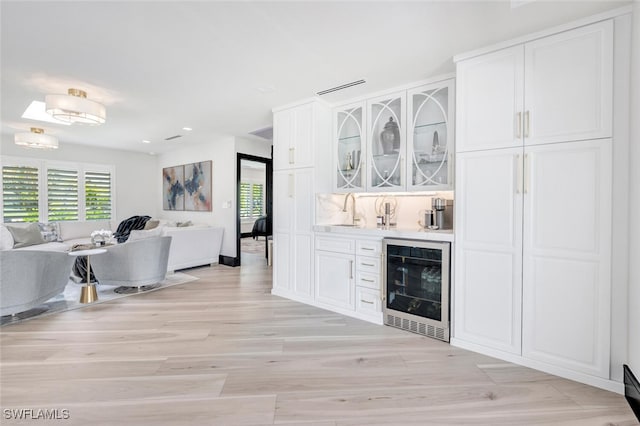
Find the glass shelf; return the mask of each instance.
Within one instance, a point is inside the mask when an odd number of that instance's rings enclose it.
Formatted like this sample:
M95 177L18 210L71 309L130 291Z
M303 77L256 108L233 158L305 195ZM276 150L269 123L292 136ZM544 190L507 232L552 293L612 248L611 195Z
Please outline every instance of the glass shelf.
M381 159L385 158L390 159L397 159L399 155L399 153L394 153L392 154L383 154L373 155L372 157L376 159Z
M437 126L444 125L447 123L443 121L439 122L426 124L418 125L417 124L414 128L414 134L421 133L418 131L424 129L426 130L431 127Z
M356 135L352 136L346 136L338 139L339 142L346 141L351 141L355 142L355 139L359 139L358 140L362 137L359 135Z

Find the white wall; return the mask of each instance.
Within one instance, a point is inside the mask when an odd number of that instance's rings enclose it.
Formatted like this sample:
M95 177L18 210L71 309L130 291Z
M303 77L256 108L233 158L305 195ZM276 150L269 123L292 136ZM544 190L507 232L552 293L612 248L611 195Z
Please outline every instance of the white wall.
M629 319L628 326L628 363L636 376L640 378L640 170L638 166L640 162L640 3L636 1L633 6L632 47L631 82L631 102L630 115L631 119L630 158L630 170L629 215L630 219L629 236L629 259L630 257L628 304Z
M156 181L160 179L157 174L156 158L147 154L120 150L115 150L71 144L61 141L57 150L47 150L27 149L15 145L11 137L4 136L2 142L0 153L5 156L45 159L59 161L111 165L115 166L116 220L120 221L134 215L145 215L156 216L158 212L158 206L156 201L160 195L160 191L157 187Z
M157 167L154 175L158 178L155 182L157 193L156 205L159 212L158 217L174 221L183 221L190 220L195 223L203 223L224 228L224 233L221 254L230 257L236 257L236 184L237 176L236 172L237 152L270 158L270 144L266 142L254 142L249 140L237 139L231 136L219 136L210 138L195 145L191 144L179 149L159 155ZM176 211L162 210L162 168L195 162L212 160L212 212Z

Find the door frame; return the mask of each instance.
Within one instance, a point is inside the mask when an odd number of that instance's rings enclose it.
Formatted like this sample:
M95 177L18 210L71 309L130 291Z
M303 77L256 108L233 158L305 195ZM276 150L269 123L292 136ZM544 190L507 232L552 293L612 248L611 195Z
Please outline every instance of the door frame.
M236 186L236 257L233 261L233 266L241 266L241 235L240 202L241 163L244 160L252 161L262 163L266 165L265 176L265 211L267 218L267 222L266 226L268 235L272 235L272 224L273 184L273 162L272 158L261 157L243 153L237 153L237 160L236 169L237 173ZM268 241L265 239L265 256L268 256Z

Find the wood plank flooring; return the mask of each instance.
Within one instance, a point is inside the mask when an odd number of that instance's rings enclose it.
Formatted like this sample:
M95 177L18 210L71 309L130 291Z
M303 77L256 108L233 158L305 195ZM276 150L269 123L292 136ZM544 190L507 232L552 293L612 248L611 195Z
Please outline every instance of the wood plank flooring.
M0 424L113 425L262 425L285 424L326 426L363 425L633 425L639 424L622 396L456 348L438 341L385 326L375 325L270 295L271 273L262 255L244 256L242 268L219 266L192 269L184 272L199 277L197 281L0 328ZM68 409L69 420L16 420L8 417L8 410Z

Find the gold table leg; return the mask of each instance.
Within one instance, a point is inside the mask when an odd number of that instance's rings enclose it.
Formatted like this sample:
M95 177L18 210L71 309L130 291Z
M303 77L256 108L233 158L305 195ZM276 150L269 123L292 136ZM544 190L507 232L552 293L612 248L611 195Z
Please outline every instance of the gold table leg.
M80 303L91 303L98 300L96 285L92 284L90 278L91 274L90 263L90 257L91 256L87 255L87 268L86 285L82 287L81 292L80 299Z

